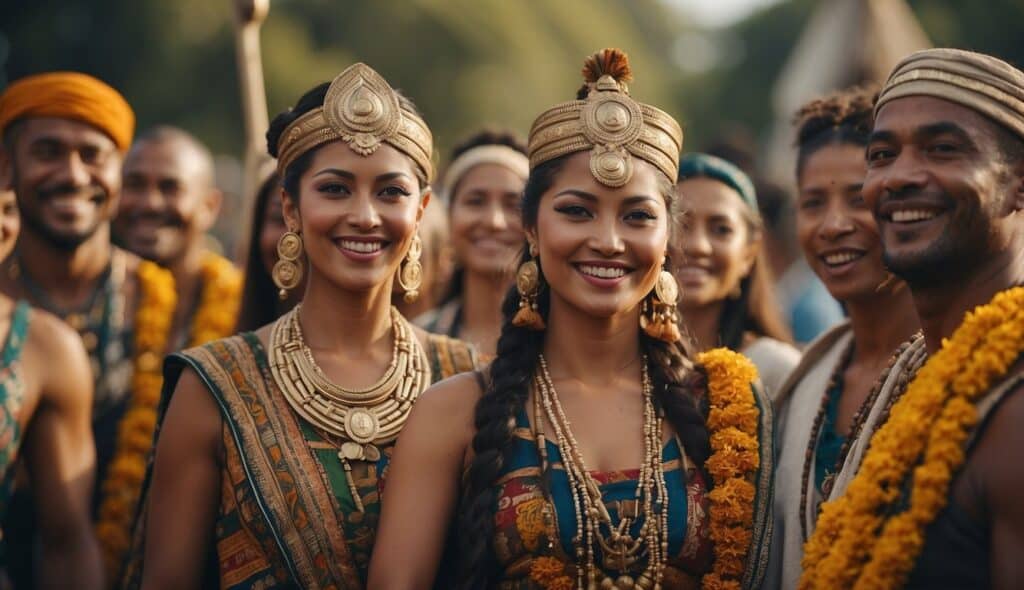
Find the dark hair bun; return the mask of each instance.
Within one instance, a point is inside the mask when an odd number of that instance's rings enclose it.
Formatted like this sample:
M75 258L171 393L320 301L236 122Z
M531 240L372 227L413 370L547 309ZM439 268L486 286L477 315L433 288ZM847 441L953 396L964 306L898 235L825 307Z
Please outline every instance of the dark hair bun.
M275 158L279 157L278 148L280 137L286 128L301 116L314 109L322 106L330 83L325 82L306 92L293 107L277 115L271 122L266 133L267 147L268 154Z

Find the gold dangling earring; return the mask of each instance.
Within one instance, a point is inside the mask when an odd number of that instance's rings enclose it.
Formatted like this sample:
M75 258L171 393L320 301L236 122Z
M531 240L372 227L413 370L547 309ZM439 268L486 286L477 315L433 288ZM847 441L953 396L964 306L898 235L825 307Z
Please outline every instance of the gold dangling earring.
M422 265L420 261L422 254L422 241L417 232L413 237L403 266L399 273L398 278L399 284L405 293L403 297L406 303L412 303L419 297L419 289L422 283Z
M536 261L537 255L536 246L530 244L530 254L533 258L522 263L517 270L516 279L516 284L519 295L519 308L514 317L512 322L514 326L526 328L535 331L542 331L547 327L539 311L537 300L542 278L539 267Z
M299 261L303 247L301 235L288 229L279 239L277 245L278 260L272 270L272 280L279 289L279 297L282 301L288 298L288 291L298 286L303 276L303 268Z
M670 272L662 270L659 275L652 295L645 300L641 310L640 323L641 327L648 336L671 344L677 342L682 338L678 325L678 317L676 309L679 293L678 283Z

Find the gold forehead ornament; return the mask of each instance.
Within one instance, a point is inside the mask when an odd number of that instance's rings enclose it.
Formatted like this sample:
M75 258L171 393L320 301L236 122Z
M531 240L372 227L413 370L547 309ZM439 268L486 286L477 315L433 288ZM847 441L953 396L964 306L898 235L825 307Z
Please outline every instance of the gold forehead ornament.
M626 55L618 49L605 49L589 57L583 70L586 83L586 97L554 106L540 115L531 128L528 147L531 169L553 159L579 151L591 150L590 169L596 180L609 187L621 187L629 181L633 173L632 155L652 164L674 182L677 177L679 156L682 149L683 133L675 119L658 108L638 102L629 95L627 84L631 75Z
M418 114L403 105L398 95L383 77L366 64L356 63L339 74L330 84L322 107L309 111L290 124L281 135L278 146L278 169L282 173L301 155L324 143L341 140L357 153L364 156L372 155L383 143L387 143L409 156L421 170L428 182L433 179L432 136L426 124Z

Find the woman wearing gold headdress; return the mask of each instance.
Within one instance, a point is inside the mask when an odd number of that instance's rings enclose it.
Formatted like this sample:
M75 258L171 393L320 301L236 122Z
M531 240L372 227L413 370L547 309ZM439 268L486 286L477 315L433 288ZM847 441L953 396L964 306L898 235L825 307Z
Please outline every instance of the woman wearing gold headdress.
M769 406L755 387L756 371L744 357L723 349L706 352L693 363L681 347L676 317L677 285L665 266L682 131L669 115L628 96L629 67L623 52L608 48L588 58L578 99L549 109L535 121L529 139L530 174L525 191L522 217L529 245L504 308L505 322L494 362L486 373L456 377L432 389L419 401L396 449L369 582L370 589L424 588L446 575L445 587L476 588L754 588L760 586L770 533L771 419ZM443 541L454 520L455 562L441 567Z
M420 249L416 229L430 195L432 137L414 106L368 66L356 63L330 83L316 87L274 120L268 133L269 152L278 159L287 232L280 238L273 276L283 297L308 274L302 303L273 324L170 357L165 372L166 409L157 444L145 522L136 538L144 538L144 560L129 571L129 586L141 579L145 588L195 588L207 585L223 588L362 588L378 521L381 476L394 442L419 394L433 381L475 367L475 354L466 344L414 328L390 305L394 281L410 296L418 290ZM216 549L217 575L206 576L207 560Z

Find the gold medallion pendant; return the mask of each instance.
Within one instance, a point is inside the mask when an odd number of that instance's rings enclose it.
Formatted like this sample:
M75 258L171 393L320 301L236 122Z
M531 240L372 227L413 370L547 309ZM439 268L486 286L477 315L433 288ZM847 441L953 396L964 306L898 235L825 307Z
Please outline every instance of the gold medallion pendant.
M351 461L377 462L382 456L380 446L394 441L408 417L415 399L430 384L431 378L429 363L426 354L408 323L395 308L390 309L394 344L392 359L382 377L371 386L360 389L348 389L331 381L317 364L310 349L305 342L299 320L301 304L276 321L271 331L269 360L272 377L294 411L338 447L338 458L342 463L353 499L358 509L364 510L351 474Z

